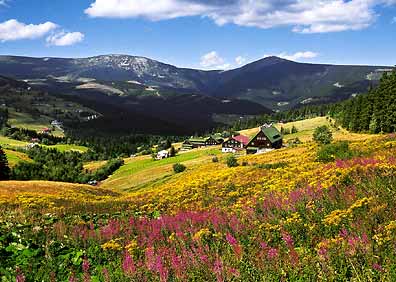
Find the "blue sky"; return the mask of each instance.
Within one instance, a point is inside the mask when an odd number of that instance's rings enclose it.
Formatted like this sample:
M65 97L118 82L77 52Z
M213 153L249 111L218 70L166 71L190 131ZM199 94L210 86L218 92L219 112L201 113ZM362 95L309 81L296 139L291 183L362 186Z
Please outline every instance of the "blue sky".
M127 54L144 56L178 66L207 69L222 68L233 68L269 55L276 55L302 62L349 64L396 65L396 0L232 0L46 0L0 0L0 54L45 57L49 56L66 57L84 57L102 54Z

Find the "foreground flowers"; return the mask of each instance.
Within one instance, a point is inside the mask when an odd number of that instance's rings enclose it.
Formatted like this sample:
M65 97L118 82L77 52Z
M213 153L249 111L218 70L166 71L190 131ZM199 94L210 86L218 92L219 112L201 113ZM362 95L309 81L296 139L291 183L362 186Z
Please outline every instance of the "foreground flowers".
M217 164L207 164L201 169L216 166L218 170L208 172L213 178L209 181L204 173L202 179L195 178L195 172L186 176L186 183L176 191L165 189L183 181L179 177L152 190L131 194L114 197L126 206L112 206L102 199L89 207L92 211L79 207L81 211L57 210L52 206L46 207L50 213L40 213L41 209L27 209L21 201L18 209L2 208L0 215L0 273L5 281L15 281L15 276L30 281L236 281L351 280L394 281L396 277L396 193L396 174L395 147L385 148L381 145L393 142L393 137L386 137L374 143L358 143L367 153L357 158L326 164L315 163L309 146L281 151L277 160L289 164L276 169L262 169L259 164L268 162L269 155L245 157L250 166L229 169ZM196 200L186 199L187 195ZM140 200L143 208L139 209Z

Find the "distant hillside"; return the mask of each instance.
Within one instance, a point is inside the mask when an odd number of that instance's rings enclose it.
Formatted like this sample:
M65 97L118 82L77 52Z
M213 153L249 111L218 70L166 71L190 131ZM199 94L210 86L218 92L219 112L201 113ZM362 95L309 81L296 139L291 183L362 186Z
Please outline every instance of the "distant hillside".
M357 93L365 92L372 85L376 85L383 73L392 68L381 66L357 66L299 63L275 57L268 57L234 70L224 71L208 71L180 68L147 58L127 55L104 55L95 57L74 59L56 58L36 58L9 56L0 56L0 74L27 81L31 85L41 88L71 89L78 91L87 89L109 95L128 96L149 96L166 98L178 94L196 94L224 98L238 98L258 103L274 110L285 110L299 105L327 103L346 99Z
M213 91L213 95L220 96L226 95L250 100L264 105L270 108L279 110L286 109L300 105L327 103L348 99L352 95L358 93L366 92L369 86L377 84L379 79L385 70L389 70L392 68L369 66L343 66L299 63L274 57L269 57L250 64L238 69L225 72L222 76L221 84Z

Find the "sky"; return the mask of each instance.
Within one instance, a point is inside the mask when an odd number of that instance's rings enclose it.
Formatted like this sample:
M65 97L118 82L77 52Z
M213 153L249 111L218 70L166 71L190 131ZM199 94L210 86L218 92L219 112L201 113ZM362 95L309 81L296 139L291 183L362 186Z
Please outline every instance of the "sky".
M267 56L273 55L300 62L342 64L394 66L396 62L396 0L198 0L0 0L0 54L40 57L86 57L107 54L122 54L143 56L181 67L205 69L228 69L235 68Z

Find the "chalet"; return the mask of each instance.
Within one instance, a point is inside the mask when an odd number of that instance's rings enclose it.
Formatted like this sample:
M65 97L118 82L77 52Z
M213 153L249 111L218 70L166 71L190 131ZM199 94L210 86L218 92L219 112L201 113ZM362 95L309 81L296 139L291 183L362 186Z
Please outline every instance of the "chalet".
M43 134L47 134L51 133L51 129L49 128L43 128L41 132Z
M182 146L182 150L190 150L195 148L199 148L203 147L210 146L218 145L218 142L212 137L207 137L205 138L192 138L185 141Z
M158 160L164 159L169 157L169 152L167 150L163 150L159 152L158 151L156 158Z
M275 127L271 126L262 126L260 130L249 142L246 147L247 153L250 154L265 152L269 150L281 148L283 143L283 138L281 134Z
M225 141L222 145L222 152L225 153L235 153L244 149L247 144L249 143L249 139L247 136L239 135L238 136L234 136Z

